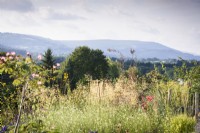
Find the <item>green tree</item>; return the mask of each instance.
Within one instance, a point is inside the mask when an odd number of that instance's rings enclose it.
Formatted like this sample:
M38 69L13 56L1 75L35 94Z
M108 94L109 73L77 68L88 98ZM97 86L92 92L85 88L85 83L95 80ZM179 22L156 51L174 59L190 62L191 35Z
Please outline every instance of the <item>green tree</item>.
M69 75L70 85L71 89L77 88L76 87L77 82L84 78L85 75L90 75L95 81L95 79L99 79L106 78L109 66L105 56L104 56L102 51L97 49L98 50L94 50L89 48L85 46L83 46L75 49L74 51L70 56L66 68L67 66L68 77Z
M52 87L53 81L53 74L54 70L53 66L55 62L54 55L53 57L52 50L51 49L47 49L47 50L43 56L42 63L42 64L44 67L44 68L48 70L47 73L48 77L47 78L49 82L50 83L46 82L45 84L47 87L49 83L50 87Z
M54 63L55 61L53 56L52 51L51 49L47 49L47 50L43 56L44 57L42 61L43 66L47 69L52 70L53 68Z

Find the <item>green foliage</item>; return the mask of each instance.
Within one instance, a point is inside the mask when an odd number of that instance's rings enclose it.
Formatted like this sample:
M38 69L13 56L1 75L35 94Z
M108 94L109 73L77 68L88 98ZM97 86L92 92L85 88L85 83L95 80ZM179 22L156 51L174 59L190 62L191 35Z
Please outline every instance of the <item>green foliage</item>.
M199 84L200 76L200 66L199 62L193 61L195 62L192 62L190 63L194 65L190 66L189 65L187 62L187 61L182 60L182 66L179 67L175 67L175 72L174 70L176 77L176 79L180 79L191 88L191 89L193 93L195 91L200 92L200 82Z
M173 117L172 117L170 121L170 127L165 127L167 128L165 129L170 128L169 131L165 131L171 133L173 132L174 133L187 133L194 132L194 128L196 123L194 118L187 117L186 115L178 115Z
M67 64L68 66L69 56L65 61L61 63L60 69L58 71L57 79L59 88L61 93L63 94L67 94L67 90L70 90L69 79L67 71L68 72Z
M47 50L43 56L44 57L42 61L42 64L45 68L50 70L53 69L53 66L55 62L55 60L53 56L52 51L51 49L47 49Z
M40 120L36 120L38 121L32 121L31 123L31 121L28 123L24 124L19 128L19 132L39 132L37 133L42 132L43 132L43 127L44 125L42 121Z
M137 67L129 67L129 68L126 72L127 77L134 82L136 82L136 81L138 77L138 71Z
M200 79L200 66L196 66L192 68L189 73L189 82L192 89L194 91L200 92L200 81L199 83Z
M0 52L0 56L6 56L6 52Z
M179 67L175 67L175 72L174 70L175 74L175 77L176 79L181 78L179 79L187 80L188 78L189 71L189 67L187 65L186 61L182 60L182 65Z
M2 86L0 86L0 110L2 124L6 124L10 122L15 118L18 113L19 98L21 98L21 92L22 88L25 83L28 83L29 86L27 91L26 96L31 96L31 92L33 92L33 89L39 89L38 82L41 82L40 87L41 85L43 80L42 78L43 72L39 66L37 66L37 64L31 60L28 62L26 62L26 59L20 56L16 56L15 52L10 52L12 53L7 53L5 57L1 58L1 60L0 67L1 73L0 71L0 76L2 79L0 82ZM8 79L4 80L5 76ZM33 104L29 104L30 107Z
M107 74L107 78L112 80L112 81L119 77L121 72L120 69L121 69L120 66L119 62L115 62L110 59L107 59L109 66L108 73Z
M54 55L53 57L52 51L51 49L47 49L47 50L43 56L42 62L42 66L46 69L47 69L45 76L46 79L45 86L49 87L48 86L52 87L55 81L55 78L57 74L54 70L56 69L55 62Z
M177 114L183 112L191 115L193 114L192 109L193 104L191 100L192 100L193 97L191 92L192 86L188 83L192 83L193 82L189 80L187 79L191 79L193 78L188 78L191 68L190 69L183 64L184 65L180 67L176 67L176 75L182 73L184 73L180 75L184 76L185 81L179 80L181 81L180 83L177 79L181 77L176 77L176 80L172 80L167 72L166 67L163 63L161 67L162 68L155 66L153 71L150 72L143 76L138 78L137 87L139 90L140 95L143 95L152 94L157 97L159 109L159 112L163 112L165 114L169 112L173 114ZM194 74L190 73L191 75L196 75Z
M191 68L195 66L195 63L193 61L179 60L175 60L175 59L173 60L171 59L163 61L158 59L153 60L155 59L150 60L148 59L146 60L142 60L135 62L133 60L129 60L125 61L124 66L125 70L129 70L128 69L131 65L133 61L135 65L136 63L137 65L138 71L140 76L145 75L145 74L150 72L150 71L154 70L154 66L155 64L160 72L164 72L162 67L164 64L165 70L170 79L172 79L177 78L178 74L180 78L180 73L177 71L175 74L174 71L176 71L176 67L178 69L184 65L188 68L190 69ZM115 60L117 59L112 59ZM184 76L183 73L182 75ZM197 63L199 63L198 61ZM182 70L184 70L183 68Z
M72 89L76 88L76 85L79 80L83 78L84 78L85 75L91 75L92 77L92 79L98 79L105 78L107 74L108 70L108 63L105 56L104 56L102 51L97 49L98 50L94 50L89 48L85 46L81 47L79 47L74 50L74 51L70 56L66 67L69 77L71 90Z

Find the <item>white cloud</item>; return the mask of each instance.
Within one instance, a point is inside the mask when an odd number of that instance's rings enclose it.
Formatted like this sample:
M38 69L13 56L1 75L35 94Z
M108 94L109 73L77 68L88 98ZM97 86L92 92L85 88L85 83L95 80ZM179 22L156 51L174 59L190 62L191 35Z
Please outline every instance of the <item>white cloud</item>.
M48 10L51 12L48 12L48 14L47 18L53 20L84 20L87 18L77 15L73 14L63 11L57 12L59 11L52 10Z

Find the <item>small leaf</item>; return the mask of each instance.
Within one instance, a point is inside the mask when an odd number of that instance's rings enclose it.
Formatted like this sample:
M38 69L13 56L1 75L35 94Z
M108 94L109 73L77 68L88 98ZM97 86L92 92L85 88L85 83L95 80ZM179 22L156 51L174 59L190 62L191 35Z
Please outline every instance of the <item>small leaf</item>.
M14 87L15 86L19 86L21 83L21 82L19 79L15 79L13 82Z
M6 85L6 83L0 82L0 83L4 88Z
M8 68L7 70L9 75L10 74L14 71L13 70L12 68Z

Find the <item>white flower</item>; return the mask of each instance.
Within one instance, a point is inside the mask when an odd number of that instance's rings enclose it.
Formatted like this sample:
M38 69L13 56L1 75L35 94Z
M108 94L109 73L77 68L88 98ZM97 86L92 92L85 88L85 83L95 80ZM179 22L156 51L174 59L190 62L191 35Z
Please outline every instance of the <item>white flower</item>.
M38 81L37 84L40 85L43 83L40 81Z
M33 78L38 77L39 77L39 74L37 74L33 73L32 76Z
M60 67L60 63L55 64L58 66L56 67Z
M180 85L183 85L184 83L183 79L180 79L179 77L178 81Z

